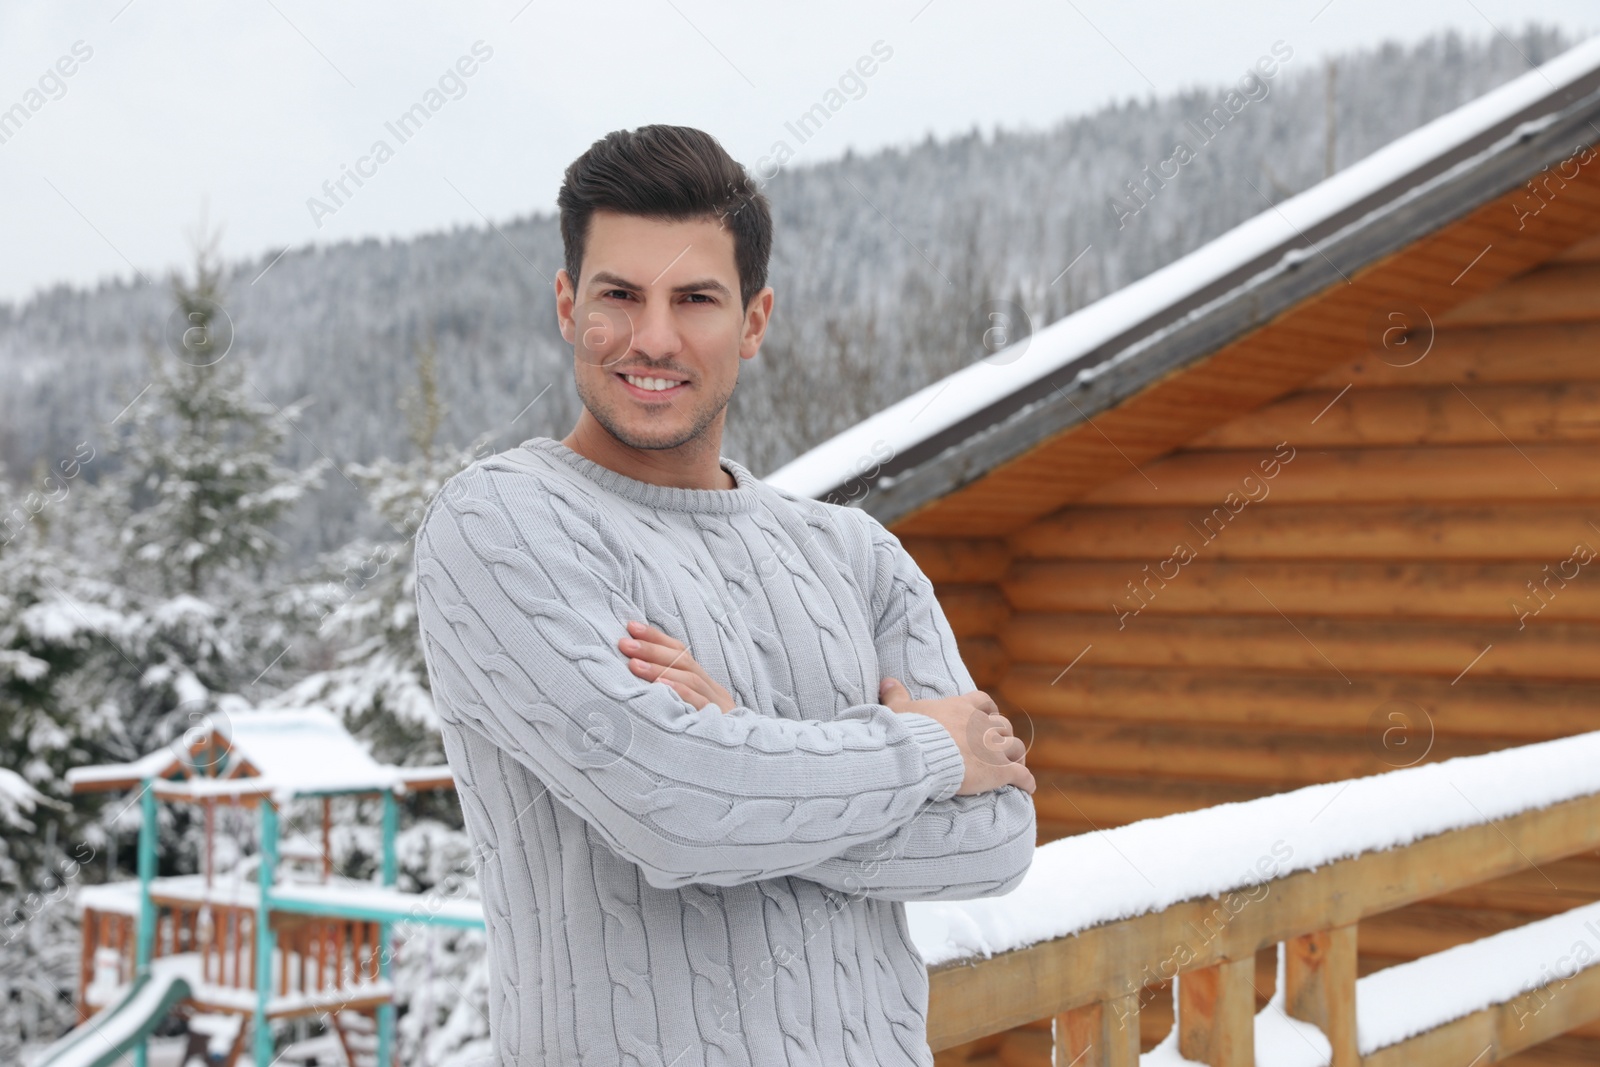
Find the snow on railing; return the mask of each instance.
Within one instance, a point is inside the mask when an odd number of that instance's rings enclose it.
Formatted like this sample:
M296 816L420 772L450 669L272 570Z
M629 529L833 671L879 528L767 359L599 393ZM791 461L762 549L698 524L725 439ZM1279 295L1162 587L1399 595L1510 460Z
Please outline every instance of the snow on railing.
M1600 847L1600 731L1174 815L1055 841L1040 848L1024 881L1004 898L907 904L913 938L932 971L928 1036L938 1049L1041 1018L1055 1019L1056 1063L1083 1066L1139 1063L1138 1012L1151 984L1178 976L1174 1033L1144 1062L1230 1064L1417 1064L1458 1062L1493 1062L1600 1014L1600 908L1583 908L1356 980L1356 924L1361 918ZM1254 962L1257 950L1280 944L1278 993L1259 1017L1255 1015Z

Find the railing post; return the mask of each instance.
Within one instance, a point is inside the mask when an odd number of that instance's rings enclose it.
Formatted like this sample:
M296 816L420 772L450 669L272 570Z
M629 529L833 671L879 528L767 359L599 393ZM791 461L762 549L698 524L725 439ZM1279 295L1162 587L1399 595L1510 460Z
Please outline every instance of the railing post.
M1332 1047L1331 1067L1359 1067L1360 1059L1357 1040L1355 998L1357 975L1357 926L1352 924L1295 938L1284 943L1284 972L1286 1012L1289 1016L1317 1025L1328 1038Z
M1254 1067L1253 1030L1255 1011L1254 971L1255 960L1253 955L1178 974L1177 1026L1180 1053L1184 1058L1208 1064L1212 1067Z
M256 1064L270 1064L274 1059L274 1042L268 1010L272 985L272 967L275 939L270 918L273 888L278 857L278 813L271 796L263 796L258 800L260 825L260 857L258 871L259 900L255 920L255 982L256 1004L253 1023L254 1033L253 1057Z
M1141 990L1137 990L1131 994L1105 1002L1092 1003L1055 1015L1053 1021L1053 1067L1138 1067L1140 1055L1139 1011Z

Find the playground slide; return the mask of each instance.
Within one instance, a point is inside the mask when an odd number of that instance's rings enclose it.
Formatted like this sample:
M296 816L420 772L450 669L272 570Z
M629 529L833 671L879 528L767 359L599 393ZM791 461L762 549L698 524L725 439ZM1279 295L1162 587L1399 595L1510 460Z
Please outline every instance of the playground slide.
M172 970L157 968L150 973L135 979L122 996L64 1036L33 1061L32 1067L108 1067L133 1049L137 1043L148 1035L170 1010L190 994L190 985L183 975Z

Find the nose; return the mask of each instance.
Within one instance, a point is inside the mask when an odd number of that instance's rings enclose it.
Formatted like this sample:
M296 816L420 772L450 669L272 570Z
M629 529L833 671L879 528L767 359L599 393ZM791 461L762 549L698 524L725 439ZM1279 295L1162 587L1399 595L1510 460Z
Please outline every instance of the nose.
M672 314L671 297L647 300L641 310L635 312L632 347L634 351L652 359L660 359L676 355L681 348L681 338Z

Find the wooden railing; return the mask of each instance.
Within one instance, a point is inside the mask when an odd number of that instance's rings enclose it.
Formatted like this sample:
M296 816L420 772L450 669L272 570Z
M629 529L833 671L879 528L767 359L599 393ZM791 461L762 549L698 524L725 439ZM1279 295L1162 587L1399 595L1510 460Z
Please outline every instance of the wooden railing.
M1256 1004L1255 963L1258 951L1281 945L1282 997L1265 1009L1315 1026L1327 1041L1332 1067L1377 1067L1493 1063L1600 1016L1600 924L1591 924L1593 955L1576 954L1577 968L1547 960L1541 979L1508 986L1498 1001L1425 1021L1412 1036L1386 1037L1384 1024L1358 1019L1357 924L1364 918L1600 847L1600 766L1595 766L1595 793L1421 837L1408 845L1366 852L1209 897L1184 900L1131 918L1102 923L983 959L956 959L930 966L929 1040L937 1051L1042 1019L1051 1019L1055 1065L1081 1067L1131 1067L1140 1061L1140 1003L1152 978L1177 977L1176 1014L1177 1050L1184 1058L1220 1067L1255 1065ZM1420 989L1440 985L1442 955L1410 963ZM1514 963L1522 930L1511 930L1480 943ZM988 901L910 907L969 908L981 919ZM1396 967L1386 991L1411 977ZM1377 777L1390 779L1435 769L1424 767ZM1146 843L1164 821L1144 823ZM1502 753L1450 762L1465 766ZM1082 884L1091 887L1097 872L1083 871Z
M381 926L374 921L274 913L271 919L276 936L274 996L297 994L324 1000L339 1007L362 1007L369 998L363 988L380 980ZM158 898L153 957L197 954L203 986L252 992L256 987L256 913L253 906ZM78 1003L84 1005L98 950L112 948L118 959L118 981L130 981L135 970L136 918L128 914L84 909L81 972Z

